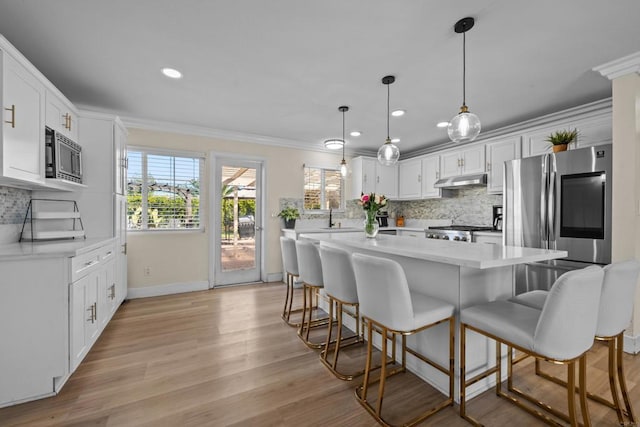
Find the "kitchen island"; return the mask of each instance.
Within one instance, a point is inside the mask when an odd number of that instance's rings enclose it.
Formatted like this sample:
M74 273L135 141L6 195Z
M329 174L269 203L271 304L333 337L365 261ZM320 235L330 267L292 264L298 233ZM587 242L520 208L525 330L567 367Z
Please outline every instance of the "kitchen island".
M520 264L566 257L568 252L541 249L494 245L383 235L378 235L376 239L367 239L362 232L347 233L302 234L300 238L316 241L325 246L340 248L352 253L356 252L393 259L403 266L410 288L414 291L433 296L453 304L456 308L456 316L462 308L494 300L510 298L514 291L514 267ZM448 357L448 325L442 324L407 339L409 346L446 366ZM467 340L467 369L469 378L493 364L495 359L495 346L492 341L474 333L468 333ZM407 367L443 393L447 392L448 384L445 376L434 368L416 361L412 356L407 355ZM469 398L493 386L494 376L474 384L468 391ZM459 378L459 336L456 328L455 399L458 400Z

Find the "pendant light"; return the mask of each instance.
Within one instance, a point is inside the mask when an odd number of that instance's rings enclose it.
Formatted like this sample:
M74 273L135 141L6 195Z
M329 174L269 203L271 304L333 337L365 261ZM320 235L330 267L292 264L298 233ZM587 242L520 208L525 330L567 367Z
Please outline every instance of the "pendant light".
M387 136L386 141L379 149L377 153L378 162L383 165L390 166L394 164L398 161L400 154L398 147L391 142L389 128L390 106L389 108L390 90L389 85L395 82L395 76L386 76L382 78L382 83L387 86Z
M342 149L342 160L340 164L340 172L342 177L346 177L348 172L347 164L345 158L345 149L344 147L346 143L345 136L345 112L349 110L349 106L340 106L338 111L342 112L342 142L343 140Z
M448 134L451 140L455 142L468 142L472 141L479 135L481 128L481 124L479 118L474 114L469 112L466 103L466 32L474 26L474 18L470 17L466 17L458 21L454 27L455 33L463 33L463 102L459 113L450 122L448 126Z

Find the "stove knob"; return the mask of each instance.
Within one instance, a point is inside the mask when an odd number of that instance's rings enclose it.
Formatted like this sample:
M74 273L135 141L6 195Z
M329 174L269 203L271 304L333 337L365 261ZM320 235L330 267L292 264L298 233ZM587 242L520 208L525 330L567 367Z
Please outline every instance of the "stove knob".
M462 236L461 241L465 242L468 241L467 237L463 237Z
M448 235L444 235L446 236L442 236L443 241L444 240L448 240L450 239Z
M459 236L455 236L453 240L456 241L460 241L460 237Z

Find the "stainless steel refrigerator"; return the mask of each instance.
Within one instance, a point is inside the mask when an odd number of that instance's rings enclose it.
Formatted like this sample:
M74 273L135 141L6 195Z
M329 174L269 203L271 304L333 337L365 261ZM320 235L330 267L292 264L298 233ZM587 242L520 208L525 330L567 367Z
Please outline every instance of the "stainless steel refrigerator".
M549 289L556 279L565 272L592 264L607 264L611 262L612 146L609 144L509 161L504 164L503 220L504 241L505 245L564 250L569 251L566 259L521 265L516 269L516 294L536 289Z

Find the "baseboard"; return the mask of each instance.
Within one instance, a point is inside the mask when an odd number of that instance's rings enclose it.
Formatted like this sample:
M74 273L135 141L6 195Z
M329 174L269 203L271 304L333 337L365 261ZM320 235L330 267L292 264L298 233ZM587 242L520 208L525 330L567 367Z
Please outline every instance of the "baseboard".
M623 348L624 352L632 354L636 354L640 353L640 335L632 336L624 335L624 341Z
M207 290L209 289L209 283L206 281L197 282L175 283L153 286L144 287L128 288L127 297L129 299L143 298L167 295L198 291Z
M266 282L279 282L283 281L283 274L281 273L270 273L272 274L267 274L266 278L267 278Z

